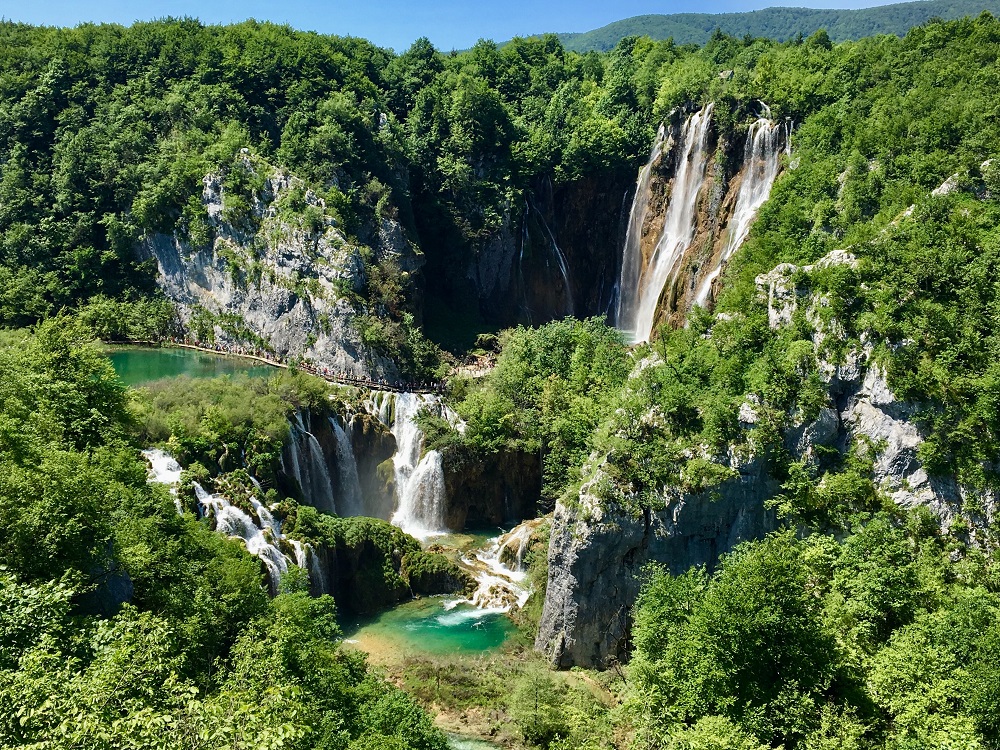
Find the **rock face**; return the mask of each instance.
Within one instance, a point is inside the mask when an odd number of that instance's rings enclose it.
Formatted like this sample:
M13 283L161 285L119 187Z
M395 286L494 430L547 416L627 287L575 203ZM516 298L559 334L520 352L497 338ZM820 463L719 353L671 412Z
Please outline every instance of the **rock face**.
M464 460L454 452L445 449L443 462L447 498L446 521L449 528L457 530L487 526L509 525L534 516L540 499L541 483L541 465L537 454L513 453L504 452L490 455L486 461L479 457Z
M613 297L620 261L620 252L634 176L630 168L585 177L555 186L549 178L537 181L519 202L508 206L500 227L487 235L465 240L456 231L448 234L417 216L423 245L436 249L427 271L429 293L438 295L462 308L474 306L478 315L493 325L540 324L569 315L584 317L606 313Z
M764 462L732 448L726 455L709 458L737 473L711 493L689 494L665 487L662 508L644 518L607 504L594 494L600 480L600 467L572 505L559 503L554 514L548 559L548 587L536 645L557 666L589 665L603 667L628 651L629 614L639 589L638 573L647 562L658 562L677 574L695 565L712 566L739 542L762 537L775 527L775 519L764 503L779 491L779 483L767 474ZM872 448L874 483L900 507L927 507L946 530L958 517L969 521L970 541L976 542L975 529L988 527L1000 516L1000 497L973 493L951 477L931 477L921 463L918 452L923 439L915 419L916 405L900 402L889 389L884 371L871 358L871 348L851 352L836 364L825 360L822 353L824 339L836 333L837 321L823 322L820 311L827 301L795 283L816 267L857 262L849 253L836 252L810 267L800 268L786 264L757 279L758 295L768 303L770 323L774 329L789 322L794 311L802 308L815 330L813 338L820 373L829 393L828 405L809 421L791 416L785 434L785 447L794 460L809 459L817 446L834 447L844 452L862 440ZM741 408L738 416L744 431L754 427L759 401L751 394Z
M740 541L761 537L775 527L773 512L764 509L764 502L777 488L777 484L765 476L760 463L727 458L725 462L739 474L712 494L665 493L663 509L644 518L613 507L608 507L591 492L601 477L583 486L576 505L557 504L553 519L548 559L549 571L545 602L535 647L547 655L554 665L565 668L575 665L606 667L612 659L622 658L626 652L631 610L639 590L641 569L649 562L659 562L676 574L696 565L714 566L720 555L729 551Z
M347 240L327 211L323 200L306 189L303 182L244 154L241 167L248 172L264 175L263 188L254 196L248 213L236 221L226 208L227 198L221 177L207 174L203 182L202 202L214 240L198 247L177 235L154 234L146 237L137 250L141 257L155 259L159 269L158 284L169 299L176 302L183 325L202 340L267 348L284 357L304 356L319 365L356 376L396 377L395 364L366 347L356 327L357 310L350 295L361 291L365 283L365 249ZM407 274L418 272L424 260L397 222L385 218L371 233L371 250L376 260L390 258Z

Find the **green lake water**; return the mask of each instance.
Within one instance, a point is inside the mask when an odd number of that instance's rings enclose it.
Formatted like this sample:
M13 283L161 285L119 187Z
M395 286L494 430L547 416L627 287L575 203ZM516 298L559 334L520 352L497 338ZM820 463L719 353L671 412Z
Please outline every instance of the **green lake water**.
M107 354L120 379L128 386L136 387L158 380L183 376L195 378L209 378L225 375L245 374L251 377L268 377L277 373L275 368L244 358L211 354L182 348L128 348L110 349Z
M502 646L516 628L503 613L478 609L463 602L446 609L447 598L441 597L429 597L404 603L371 619L345 626L345 638L377 659L398 658L410 655L438 655L471 654L494 650Z

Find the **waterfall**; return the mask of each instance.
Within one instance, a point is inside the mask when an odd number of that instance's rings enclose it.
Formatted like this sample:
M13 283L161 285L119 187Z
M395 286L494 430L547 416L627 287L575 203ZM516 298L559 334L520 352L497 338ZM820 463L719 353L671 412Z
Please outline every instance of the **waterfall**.
M215 531L243 541L249 553L261 559L267 569L272 593L276 593L281 576L288 571L290 563L309 571L311 579L325 592L325 582L315 554L310 545L286 538L281 531L281 524L255 496L250 498L252 515L233 505L222 494L209 494L198 482L191 482L204 516L214 519ZM176 496L183 469L173 457L160 449L150 448L141 452L150 464L149 482L167 484L175 498L178 514L182 514L183 510ZM281 549L282 542L290 546L293 554L287 555ZM260 490L259 482L251 478L255 487Z
M782 127L770 120L770 110L764 105L764 115L751 125L746 138L742 180L733 212L728 222L724 247L710 273L701 280L693 303L704 307L712 294L713 283L718 278L726 263L744 242L759 208L767 199L780 167ZM790 139L786 137L785 142L790 144Z
M396 511L391 518L391 522L413 536L423 539L445 532L445 484L441 455L436 451L430 451L422 457L424 436L414 420L420 409L427 405L440 406L440 402L433 396L422 396L411 393L401 393L396 395L392 433L396 440L396 451L393 457L397 502Z
M468 601L480 608L503 611L523 607L532 592L526 581L527 576L524 566L524 557L530 544L531 538L539 523L537 519L519 525L509 532L491 540L488 547L475 553L474 560L464 556L462 562L473 570L478 586Z
M243 541L248 552L262 560L268 572L272 591L276 592L281 576L288 571L289 561L276 544L282 539L280 527L271 514L255 499L251 500L253 509L257 515L259 526L250 515L232 504L221 494L209 494L199 483L193 483L197 498L204 511L206 516L214 519L215 531Z
M173 457L160 449L150 448L142 451L142 454L150 464L149 481L168 485L176 508L179 515L183 515L183 509L177 491L183 469Z
M565 256L556 241L554 234L550 228L541 212L536 208L534 208L541 224L548 236L556 258L563 281L565 293L566 307L565 316L573 316L574 310L572 292L568 270L568 265Z
M306 427L300 413L296 413L295 418L291 425L291 434L288 446L281 456L282 471L287 475L295 478L306 501L321 511L333 514L337 514L337 507L329 474L323 452L318 440Z
M334 435L337 462L338 484L340 491L340 506L342 515L350 516L364 515L364 504L357 463L350 439L336 417L330 417L329 421Z
M639 173L631 206L622 259L622 266L618 286L617 303L615 313L615 323L634 319L636 299L634 293L638 288L643 264L641 247L642 229L648 213L649 196L649 186L653 165L661 155L666 137L666 128L661 125L648 159Z
M679 260L694 238L698 195L703 182L707 163L706 145L713 106L710 102L703 110L690 116L683 126L679 144L680 154L662 232L648 264L635 286L621 285L619 329L631 332L634 342L648 341L652 331L660 298L668 282L676 272ZM641 265L641 252L628 262L631 274L637 260ZM630 217L630 226L635 220L641 228L642 217ZM634 234L633 244L638 248L640 235Z

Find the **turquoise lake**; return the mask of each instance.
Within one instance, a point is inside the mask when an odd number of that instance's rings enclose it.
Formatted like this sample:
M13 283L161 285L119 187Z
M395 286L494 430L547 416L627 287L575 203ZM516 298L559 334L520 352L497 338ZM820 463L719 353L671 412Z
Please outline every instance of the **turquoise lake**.
M107 354L120 379L128 386L135 387L159 380L183 376L194 378L210 378L226 375L245 374L251 377L268 377L277 373L277 369L252 360L239 357L218 355L187 349L169 347L155 348L128 347L119 349L110 349Z

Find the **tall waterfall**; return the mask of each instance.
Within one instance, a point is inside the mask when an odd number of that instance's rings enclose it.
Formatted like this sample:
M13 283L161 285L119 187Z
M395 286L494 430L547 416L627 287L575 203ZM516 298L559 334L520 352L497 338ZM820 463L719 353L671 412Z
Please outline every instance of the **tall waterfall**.
M746 138L744 161L742 169L743 176L733 212L728 222L725 244L716 264L708 274L701 279L693 304L705 306L712 294L713 283L719 276L725 265L745 240L758 210L768 197L779 170L783 130L782 126L770 120L770 110L764 105L764 115L751 125ZM783 139L788 143L788 136Z
M679 260L694 238L698 195L704 179L708 156L706 147L713 106L710 102L704 109L690 116L684 124L679 143L680 155L662 231L648 265L640 275L638 284L631 286L621 283L619 328L631 333L635 342L647 341L651 335L660 298L665 287L676 272ZM632 247L626 249L634 256L623 263L623 271L642 266L640 243L636 234ZM634 221L641 227L642 215L630 218L630 228ZM642 208L644 213L644 201L633 202L633 209Z
M295 478L303 494L311 504L320 510L332 514L338 513L332 483L322 449L316 437L308 430L301 413L296 413L294 420L291 424L291 434L289 442L281 456L282 471L287 475Z
M342 515L353 516L364 515L365 510L357 463L352 444L349 437L336 417L330 417L329 421L334 435L337 464L338 484L340 491L339 506Z
M395 396L394 418L391 430L396 440L397 446L393 459L397 501L397 508L391 519L392 523L413 536L423 539L446 531L445 520L446 492L441 454L432 450L422 457L424 437L415 420L420 409L427 405L441 406L435 397L401 392Z
M642 253L641 249L642 229L648 214L649 186L653 166L662 153L667 130L661 125L647 162L641 170L638 177L631 207L624 248L620 277L617 287L617 301L615 319L621 329L624 320L633 320L636 312L634 307L638 300L633 291L638 289L642 268Z

